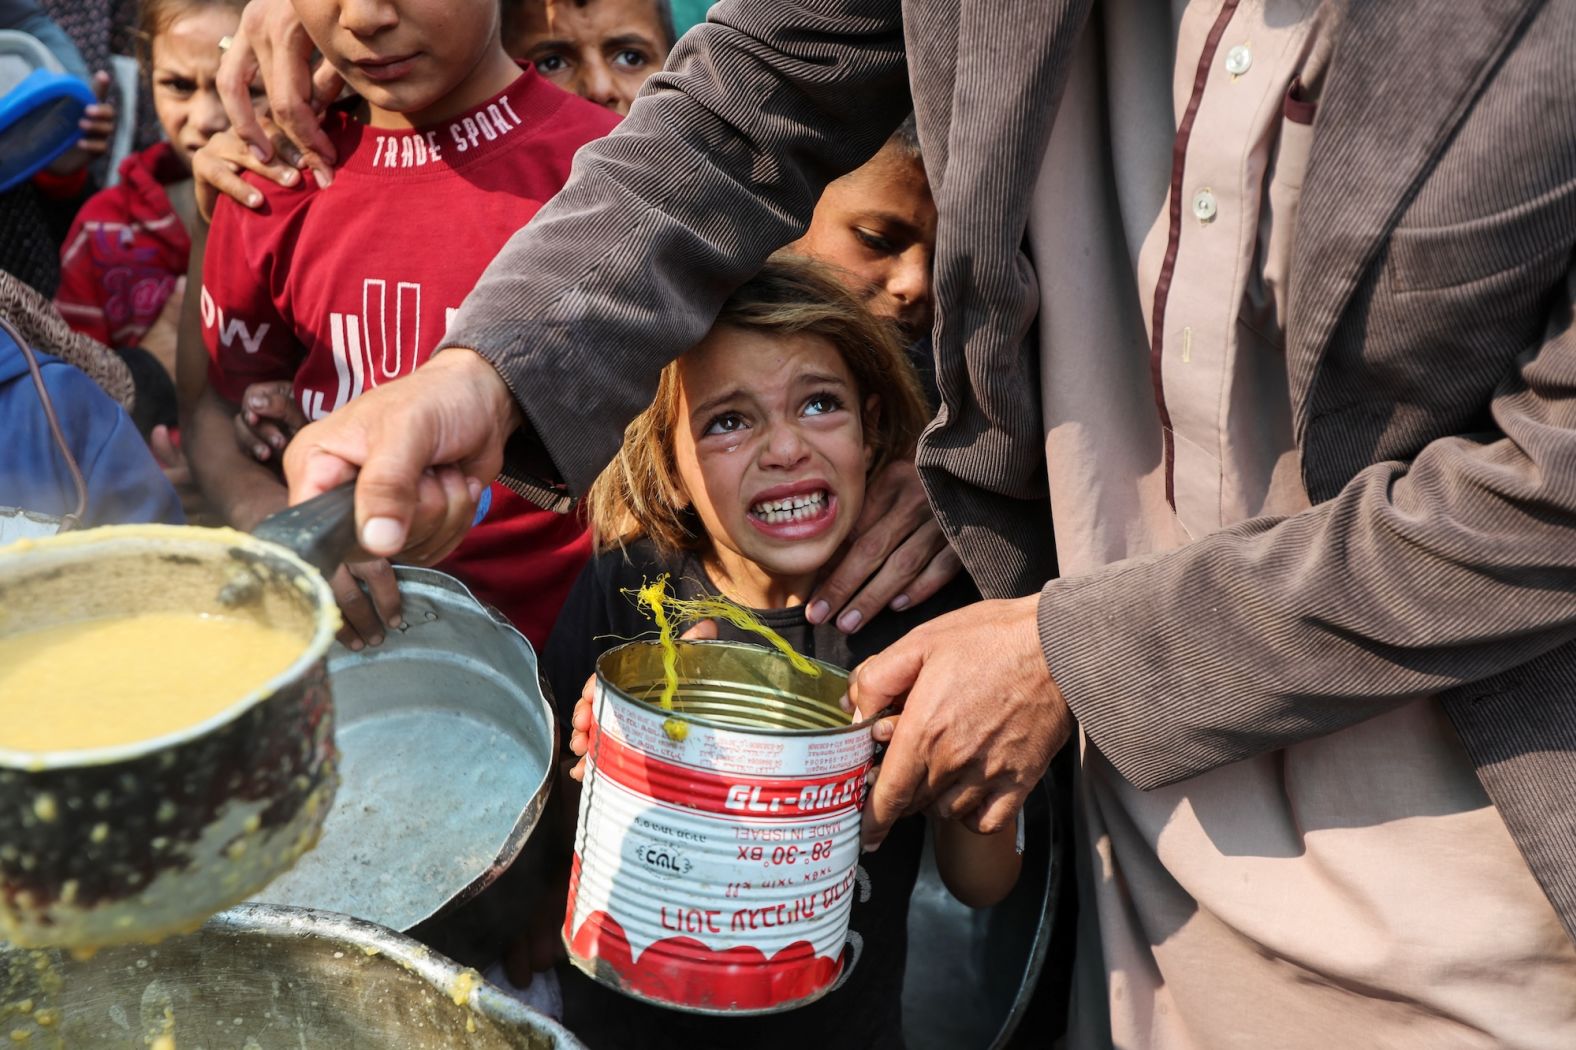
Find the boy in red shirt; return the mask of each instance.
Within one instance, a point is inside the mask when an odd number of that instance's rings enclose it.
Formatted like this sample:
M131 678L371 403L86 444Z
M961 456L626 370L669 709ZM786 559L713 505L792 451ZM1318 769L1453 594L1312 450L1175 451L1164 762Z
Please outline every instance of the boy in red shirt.
M204 337L213 359L209 382L230 416L248 384L293 378L295 396L309 420L322 417L376 384L410 373L440 345L450 317L497 251L566 182L575 150L614 127L617 115L559 89L512 61L501 46L497 0L397 0L376 4L321 0L293 0L311 40L361 99L328 115L325 126L341 157L332 185L286 189L252 176L264 202L254 212L225 199L217 206L205 253L201 309ZM464 580L482 600L499 608L540 647L564 598L590 551L579 519L541 510L499 484L482 494L478 524L442 567ZM243 528L285 503L284 485L222 434L214 434L191 453L201 479L222 479L230 518Z

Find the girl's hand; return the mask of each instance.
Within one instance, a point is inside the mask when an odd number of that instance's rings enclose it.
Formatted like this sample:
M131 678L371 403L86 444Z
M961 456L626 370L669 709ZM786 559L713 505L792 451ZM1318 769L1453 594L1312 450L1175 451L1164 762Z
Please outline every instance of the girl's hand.
M240 176L242 170L252 171L282 186L289 187L297 185L301 178L299 171L280 158L290 150L277 150L272 161L260 160L233 128L214 134L194 156L192 169L197 206L204 220L211 221L213 210L221 193L254 210L262 204L262 194Z
M589 747L589 734L594 720L592 714L597 677L593 674L587 679L572 714L570 749L578 759L568 773L575 782L582 782L585 774L585 756ZM716 621L706 620L695 624L681 635L683 640L715 640L718 636Z

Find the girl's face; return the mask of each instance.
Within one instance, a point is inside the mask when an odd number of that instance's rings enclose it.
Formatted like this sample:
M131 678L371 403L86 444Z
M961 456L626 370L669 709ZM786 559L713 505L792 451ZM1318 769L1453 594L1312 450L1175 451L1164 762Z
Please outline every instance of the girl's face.
M817 336L788 336L720 326L678 362L678 416L675 427L675 462L687 496L713 542L717 562L736 589L752 590L752 581L767 591L737 595L748 603L764 604L773 599L802 599L801 587L831 561L861 511L870 452L864 438L863 415L878 410L874 394L862 406L854 378L837 349Z
M932 321L931 265L936 235L937 213L922 165L891 149L884 149L862 167L828 185L817 205L808 231L792 248L841 271L851 291L861 296L874 314L894 320L911 340L928 332Z
M152 93L155 111L169 142L173 144L180 159L190 168L192 157L212 136L227 129L229 123L218 94L215 80L221 58L220 39L235 33L240 21L237 11L221 5L197 5L176 16L163 30L153 37L150 47ZM267 106L260 94L253 97L261 112Z

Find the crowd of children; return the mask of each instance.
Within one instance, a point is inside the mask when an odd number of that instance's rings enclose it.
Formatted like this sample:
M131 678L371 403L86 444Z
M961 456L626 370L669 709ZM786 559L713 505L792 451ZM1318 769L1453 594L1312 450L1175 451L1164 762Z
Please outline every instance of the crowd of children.
M346 85L323 124L336 156L320 179L257 158L231 133L215 87L222 46L236 30L244 0L141 0L137 49L164 137L119 163L119 182L85 201L61 243L57 310L78 334L33 324L42 351L101 344L145 374L128 400L169 404L137 418L169 477L162 477L122 409L58 356L46 358L45 381L62 422L94 469L88 489L115 493L124 505L93 520L181 520L172 480L212 518L245 529L286 504L278 454L301 423L332 413L371 387L417 370L441 344L452 315L504 242L565 184L577 148L611 130L675 42L668 0L293 0L311 43ZM920 605L884 613L855 636L807 621L803 602L843 547L864 504L867 481L890 463L909 457L935 402L929 376L930 268L937 219L911 120L867 165L828 187L805 233L732 296L708 338L662 373L654 404L629 427L617 460L571 513L541 508L499 483L476 492L480 508L466 539L441 565L510 619L543 654L544 674L560 705L569 750L583 753L588 709L577 699L599 653L646 628L623 592L666 572L682 596L720 595L748 608L805 654L849 668L915 624L972 598L965 580ZM907 820L865 864L871 889L853 909L861 959L837 992L783 1020L664 1017L565 972L565 1020L591 1046L898 1046L907 903L918 868L924 825ZM979 907L1002 898L1018 874L1012 832L982 836L943 822L933 830L940 872L959 898ZM345 565L333 582L351 647L380 644L401 613L387 562ZM54 462L48 428L18 379L30 373L15 341L0 337L0 409L7 427L35 418L4 455ZM0 492L0 502L63 515L71 493L52 467L36 487ZM206 364L174 412L175 376L194 358ZM530 983L530 965L513 967L517 984ZM542 896L562 909L561 886Z

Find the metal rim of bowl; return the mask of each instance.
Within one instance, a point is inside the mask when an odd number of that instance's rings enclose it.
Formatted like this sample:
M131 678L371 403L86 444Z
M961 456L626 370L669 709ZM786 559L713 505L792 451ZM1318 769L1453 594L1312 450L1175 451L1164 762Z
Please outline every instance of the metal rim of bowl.
M832 736L868 730L880 719L878 715L843 726L812 729L789 729L770 727L742 727L738 724L676 710L669 713L686 722L712 729L773 737ZM597 659L596 678L616 701L635 705L639 711L663 710L652 701L640 699L602 674L602 662L623 650L659 644L652 639L624 643L607 651ZM785 660L775 648L744 642L704 639L687 640L675 639L675 645L681 648L703 646L755 652L776 653ZM807 657L810 663L845 680L850 677L851 672L832 664Z
M325 658L338 630L337 604L327 581L316 570L286 548L234 530L158 524L108 526L26 541L27 550L53 550L100 547L125 547L141 539L187 544L200 543L223 549L242 548L283 562L298 572L298 578L308 581L320 611L312 637L298 657L287 667L209 717L170 733L127 744L79 750L21 751L0 746L0 767L31 772L112 764L176 746L202 736L231 721ZM6 557L18 555L14 545L0 550L0 567Z
M213 916L204 928L239 935L287 936L321 936L360 949L372 949L408 970L446 994L452 994L453 981L467 968L405 934L353 916L310 908L262 903L242 903ZM523 1004L483 978L471 988L467 1001L474 997L486 1015L511 1026L545 1028L567 1048L581 1047L581 1043L556 1020Z

